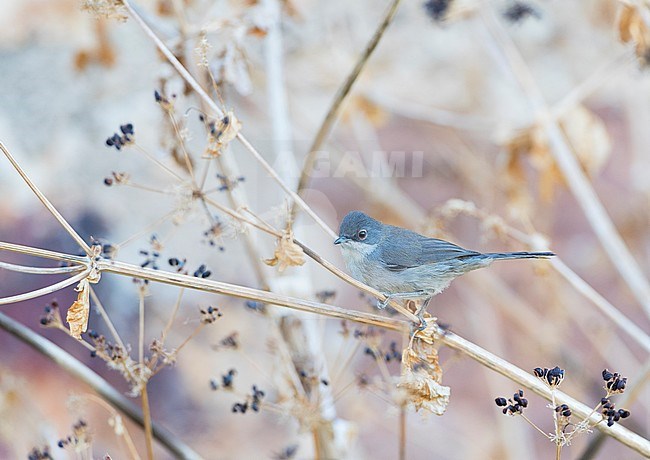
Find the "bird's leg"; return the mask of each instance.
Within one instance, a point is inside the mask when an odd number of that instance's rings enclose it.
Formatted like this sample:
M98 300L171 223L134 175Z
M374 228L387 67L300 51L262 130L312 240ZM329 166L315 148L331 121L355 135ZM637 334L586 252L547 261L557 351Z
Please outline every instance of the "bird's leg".
M420 323L417 329L421 331L425 329L427 325L427 323L423 316L426 311L428 305L432 298L432 296L430 296L426 298L418 308L415 313L418 318L420 322Z
M423 291L414 291L416 292L392 293L383 295L387 296L385 300L377 302L377 308L381 309L385 309L389 302L393 299L401 299L403 298L408 299L417 298L421 298L429 295Z

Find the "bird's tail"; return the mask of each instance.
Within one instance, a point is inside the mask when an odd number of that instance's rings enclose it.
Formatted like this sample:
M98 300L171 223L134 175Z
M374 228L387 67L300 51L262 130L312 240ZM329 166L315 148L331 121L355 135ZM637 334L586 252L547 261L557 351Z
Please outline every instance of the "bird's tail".
M521 259L538 258L545 259L556 255L552 252L510 252L506 253L486 253L485 255L494 260L517 259Z

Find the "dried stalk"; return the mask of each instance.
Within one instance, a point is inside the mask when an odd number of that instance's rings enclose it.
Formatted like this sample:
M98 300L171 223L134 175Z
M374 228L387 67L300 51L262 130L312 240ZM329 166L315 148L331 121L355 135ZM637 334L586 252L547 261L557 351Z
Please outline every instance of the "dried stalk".
M78 244L87 255L91 256L91 250L87 243L84 240L72 227L51 203L25 173L1 141L0 144L0 149L21 177L27 184L33 192L64 229Z
M186 82L209 107L215 113L221 117L225 114L219 107L209 96L187 69L183 66L169 49L147 24L144 20L132 6L131 0L122 0L122 2L129 12L131 16L151 39L169 62ZM294 201L298 203L305 212L326 232L332 237L337 236L333 230L287 185L245 137L241 131L237 135L238 141L250 152L263 168Z
M454 334L440 330L439 340L449 347L458 351L524 387L529 389L549 401L552 400L551 391L538 378L495 355ZM603 419L599 413L593 413L593 409L560 391L556 391L555 398L559 404L566 404L571 408L572 412L580 417L585 418L589 416L589 420L601 431L646 457L650 456L650 441L627 429L617 424L609 428L603 423L597 423Z
M495 16L493 11L488 7L483 9L482 17L493 42L486 43L508 64L508 69L527 97L540 122L546 131L551 147L550 151L574 196L578 202L614 266L619 272L644 310L647 316L650 317L650 284L620 235L578 162L562 131L547 105L537 84L522 56L514 43Z
M293 298L272 293L230 284L207 280L185 275L160 271L109 260L99 260L97 264L97 270L194 289L258 301L337 318L359 322L402 332L409 331L409 324L402 320L397 320L366 313L352 311L326 304ZM438 338L441 342L536 393L550 401L551 397L549 389L537 378L499 357L456 335L431 324L430 327L436 328ZM609 427L603 424L597 424L600 430L643 455L650 455L650 442L620 425ZM559 403L567 403L578 416L586 417L593 411L585 405L563 393L557 392L556 397ZM599 414L592 414L590 420L595 422L600 421ZM50 343L36 334L29 331L36 339ZM0 327L10 329L0 321ZM23 340L31 341L34 337Z
M124 396L112 387L109 383L67 352L35 332L0 312L0 327L51 360L63 369L90 387L99 395L120 411L135 423L142 427L144 423L142 412ZM153 422L153 434L156 440L168 450L174 456L185 459L201 459L202 457L171 433L157 424Z
M98 270L177 286L225 295L282 306L301 311L314 313L335 318L353 321L385 328L391 330L401 331L408 330L408 323L402 320L392 319L369 313L361 312L312 301L299 299L261 290L175 273L155 270L121 262L108 260L101 260L97 262Z
M354 67L341 86L338 90L306 156L297 187L297 194L300 195L307 185L314 168L317 153L326 139L329 135L336 120L340 112L343 102L350 92L351 88L365 66L394 17L399 6L401 0L393 0L386 12L381 22L371 38L363 52L359 57ZM293 202L290 218L294 222L297 209L297 203Z

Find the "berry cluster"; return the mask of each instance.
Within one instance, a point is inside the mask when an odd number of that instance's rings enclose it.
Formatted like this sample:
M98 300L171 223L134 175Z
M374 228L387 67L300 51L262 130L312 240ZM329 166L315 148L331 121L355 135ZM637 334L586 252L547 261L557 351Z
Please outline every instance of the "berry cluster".
M567 418L571 416L573 414L572 413L569 407L565 404L562 404L555 407L555 412L562 416Z
M605 417L607 417L607 426L611 427L612 426L621 419L629 417L630 413L628 410L622 409L615 409L615 404L611 402L609 398L602 398L601 401L602 408L600 413Z
M534 375L547 383L550 387L558 387L562 382L564 378L565 371L557 366L551 369L538 367L534 369Z
M134 142L134 128L132 123L122 124L119 128L122 135L115 133L105 141L107 147L115 147L119 151L123 147Z
M524 409L528 407L528 400L524 397L524 393L521 389L514 393L513 397L507 400L503 397L499 397L495 399L496 406L503 407L502 413L510 415L522 414Z
M201 320L200 320L202 324L211 324L215 322L219 318L223 316L217 307L210 306L206 309L200 309L201 316Z
M260 405L262 399L265 395L264 391L258 389L256 385L253 385L252 389L252 393L247 399L244 403L235 403L232 408L232 413L241 413L243 414L247 412L249 408L255 412L259 412Z
M623 393L625 389L627 381L627 378L621 377L619 373L612 373L606 369L602 371L602 376L606 383L606 389L610 395L611 394Z

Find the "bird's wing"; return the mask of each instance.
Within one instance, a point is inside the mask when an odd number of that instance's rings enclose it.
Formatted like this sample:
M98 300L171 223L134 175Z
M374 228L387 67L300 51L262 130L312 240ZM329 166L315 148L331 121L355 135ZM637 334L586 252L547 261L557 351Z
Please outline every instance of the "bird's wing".
M413 232L409 232L398 235L388 234L387 238L392 238L392 240L381 245L380 259L388 270L395 271L400 271L417 266L441 262L447 260L461 258L481 254L477 252L468 250L449 242L443 240L432 238L428 238ZM399 244L396 242L399 238Z

